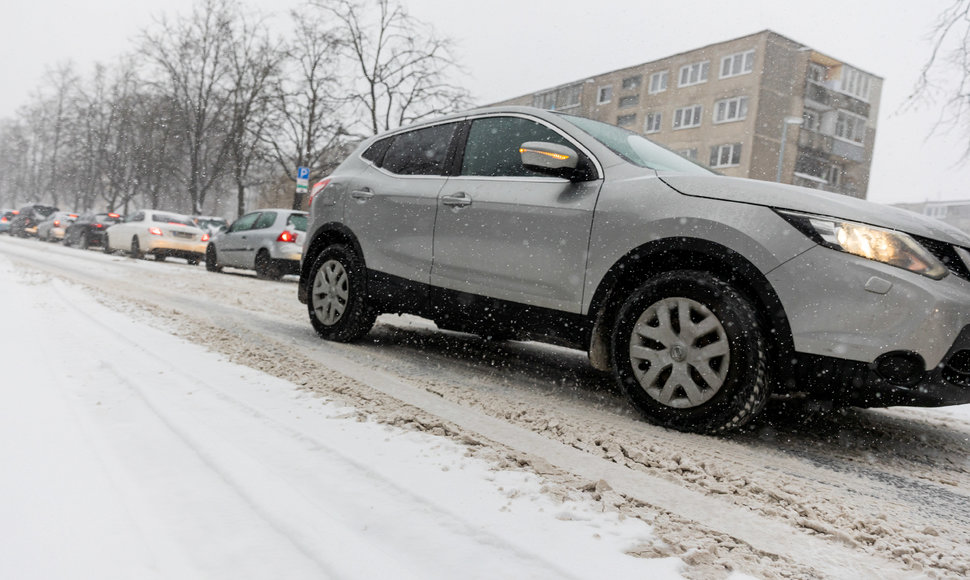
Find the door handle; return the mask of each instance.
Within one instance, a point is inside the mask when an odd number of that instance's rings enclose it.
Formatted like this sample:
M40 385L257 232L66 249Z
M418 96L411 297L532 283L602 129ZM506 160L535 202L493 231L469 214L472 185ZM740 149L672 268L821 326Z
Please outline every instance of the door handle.
M462 191L454 194L442 197L442 203L447 206L456 207L465 207L472 204L472 198Z
M357 200L364 201L373 198L375 194L368 189L369 188L365 188L361 190L355 190L351 192L351 196Z

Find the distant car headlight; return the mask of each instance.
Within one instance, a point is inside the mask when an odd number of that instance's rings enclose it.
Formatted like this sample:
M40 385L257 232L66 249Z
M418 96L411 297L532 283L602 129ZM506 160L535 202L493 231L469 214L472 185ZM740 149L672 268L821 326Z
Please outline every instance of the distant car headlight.
M924 247L908 234L858 223L821 216L779 210L777 213L802 232L821 245L834 249L901 268L938 280L944 278L949 272L946 266Z

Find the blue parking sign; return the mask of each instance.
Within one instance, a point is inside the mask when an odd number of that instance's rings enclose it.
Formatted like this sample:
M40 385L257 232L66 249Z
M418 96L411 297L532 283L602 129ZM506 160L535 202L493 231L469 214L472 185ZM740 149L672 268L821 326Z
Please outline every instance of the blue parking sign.
M297 177L302 180L305 179L309 179L309 168L307 167L298 167L298 173Z

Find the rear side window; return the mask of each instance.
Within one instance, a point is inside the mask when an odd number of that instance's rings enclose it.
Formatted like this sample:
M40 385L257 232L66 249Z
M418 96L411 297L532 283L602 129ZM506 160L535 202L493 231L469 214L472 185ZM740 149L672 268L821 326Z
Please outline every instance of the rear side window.
M451 123L411 131L394 136L384 157L381 167L389 172L401 175L442 175L449 147L456 129L457 124Z
M253 229L263 229L271 227L274 223L276 219L277 214L274 212L263 212L260 216L253 227Z
M461 175L470 176L510 176L514 177L543 176L543 174L526 168L522 165L519 149L524 142L536 141L563 145L575 149L575 146L555 131L535 121L519 117L490 117L473 121L466 144L462 162Z
M308 220L307 215L301 214L291 214L288 218L287 225L291 225L298 231L305 232L307 229L307 222Z
M376 163L382 158L390 143L391 138L385 138L374 143L365 150L362 154L363 158Z

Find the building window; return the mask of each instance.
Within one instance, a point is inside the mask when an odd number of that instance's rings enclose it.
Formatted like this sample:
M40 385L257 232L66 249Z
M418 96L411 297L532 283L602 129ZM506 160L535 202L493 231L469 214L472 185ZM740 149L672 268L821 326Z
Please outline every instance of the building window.
M655 133L660 131L662 127L662 112L652 112L647 114L644 131L647 133Z
M818 131L820 126L820 112L810 109L803 109L803 120L802 129L813 131Z
M711 147L710 167L728 167L740 165L741 149L741 143L734 143L715 146Z
M580 103L580 99L583 86L582 83L558 89L557 102L558 107L563 109L578 106Z
M749 73L753 70L755 50L749 50L722 57L721 64L720 78L727 78Z
M714 115L714 123L720 123L746 119L748 104L748 97L741 97L722 100L715 102Z
M631 95L629 96L624 96L619 99L618 108L627 108L637 106L639 103L640 95Z
M533 106L543 109L550 110L562 109L579 106L583 85L581 84L575 84L570 86L564 87L558 89L537 94L533 98Z
M698 152L697 148L690 148L678 151L679 154L688 159L692 161L696 161Z
M700 104L674 110L673 129L682 129L700 126L703 108Z
M924 214L930 217L938 219L942 219L947 217L948 211L948 206L944 205L939 205L937 206L926 206L924 209Z
M642 75L637 75L629 77L623 79L621 84L622 90L626 91L639 89L641 85L642 81Z
M612 84L607 86L603 86L598 88L597 95L597 104L600 105L609 103L612 99L613 92L613 88Z
M617 117L617 125L621 127L626 127L635 124L636 118L636 114L621 115Z
M650 76L649 88L648 89L649 94L654 94L666 91L668 82L669 71L664 71L660 72L654 73Z
M866 118L844 111L838 111L834 135L839 138L861 144L864 142L866 131Z
M843 66L840 90L843 92L868 102L870 90L871 76L867 74L847 66Z
M682 87L694 85L708 81L709 65L709 61L704 61L684 66L680 68L679 77L679 82L678 86Z
M534 95L532 104L537 108L551 110L555 109L556 101L556 91L550 91Z
M841 165L837 164L831 164L826 171L825 179L832 187L839 187L842 181L843 169Z

